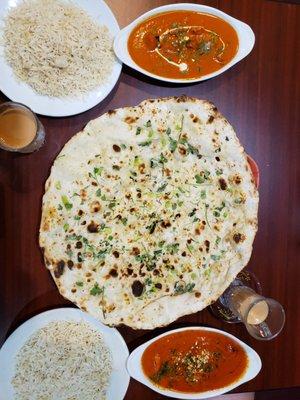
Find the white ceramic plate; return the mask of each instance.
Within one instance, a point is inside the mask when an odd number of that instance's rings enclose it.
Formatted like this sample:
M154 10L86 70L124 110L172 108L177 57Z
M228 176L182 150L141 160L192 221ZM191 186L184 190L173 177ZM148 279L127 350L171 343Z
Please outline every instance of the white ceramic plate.
M127 362L127 368L130 376L157 392L163 395L174 398L183 399L205 399L223 394L252 379L258 374L261 368L261 360L257 353L247 345L229 333L217 329L202 327L186 327L169 331L143 344L133 351L130 355ZM141 358L144 351L151 343L162 337L178 332L186 331L188 330L194 330L216 332L228 337L229 337L236 342L246 351L248 358L248 365L245 374L243 374L239 380L228 386L215 390L198 393L188 393L173 391L161 388L153 384L152 382L143 372L141 364Z
M11 68L6 62L3 53L3 47L0 45L0 89L7 97L13 101L19 102L29 107L35 112L42 115L58 117L74 115L85 111L93 107L100 102L111 92L118 80L121 70L121 63L116 60L111 74L107 82L94 90L89 92L82 98L67 99L53 98L37 94L29 85L18 81L15 77ZM73 0L74 4L85 10L101 25L106 25L114 38L119 31L119 26L112 12L103 0ZM0 0L0 26L3 27L3 20L9 9L16 6L22 0Z
M52 321L83 321L89 324L95 329L101 333L105 342L112 352L113 362L113 370L107 394L107 400L123 400L129 384L129 376L126 369L126 363L129 353L125 341L117 330L106 326L94 318L78 309L74 308L59 308L42 313L30 319L24 323L13 332L6 341L0 351L0 400L14 400L13 388L10 382L14 375L15 367L15 357L20 349L32 334Z
M247 56L251 51L255 42L255 37L251 28L246 24L215 8L203 5L184 3L180 3L163 6L153 9L139 17L126 27L121 30L116 37L114 43L114 50L118 58L125 64L150 77L168 82L176 83L199 82L219 75ZM239 48L237 53L231 61L219 70L196 79L174 79L162 77L151 73L138 66L133 60L129 54L127 46L128 39L133 29L143 21L156 14L176 10L194 11L214 15L228 22L237 32L239 41Z

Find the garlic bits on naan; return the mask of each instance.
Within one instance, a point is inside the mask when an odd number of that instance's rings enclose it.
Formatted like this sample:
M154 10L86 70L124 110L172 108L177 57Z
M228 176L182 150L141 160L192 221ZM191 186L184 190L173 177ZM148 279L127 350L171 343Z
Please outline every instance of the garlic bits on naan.
M106 324L111 325L124 324L136 329L149 329L168 324L181 316L201 310L219 297L249 261L257 226L258 194L246 155L232 127L211 102L183 96L144 101L136 107L126 107L111 111L92 121L66 144L54 162L45 188L40 233L40 241L46 265L52 275L61 294Z

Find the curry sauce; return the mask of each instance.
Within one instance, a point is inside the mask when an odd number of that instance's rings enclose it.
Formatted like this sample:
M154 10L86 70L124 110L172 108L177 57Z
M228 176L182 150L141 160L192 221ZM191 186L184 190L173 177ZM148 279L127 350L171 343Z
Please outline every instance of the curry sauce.
M215 72L230 62L238 51L238 35L232 26L221 18L208 14L189 11L174 11L156 15L144 21L135 28L131 33L128 40L128 52L136 64L148 71L159 76L175 79L194 79Z
M194 393L207 391L221 388L230 385L240 378L244 373L248 364L248 358L246 352L237 342L226 336L215 332L196 330L187 330L168 335L160 338L147 347L142 356L142 367L145 374L152 382L160 387L177 391Z

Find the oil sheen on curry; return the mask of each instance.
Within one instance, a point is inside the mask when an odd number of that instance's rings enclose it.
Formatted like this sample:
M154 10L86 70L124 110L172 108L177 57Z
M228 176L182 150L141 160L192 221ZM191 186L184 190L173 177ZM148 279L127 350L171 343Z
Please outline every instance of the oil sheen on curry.
M188 330L167 335L161 338L152 343L144 352L142 358L142 367L145 374L153 383L162 388L182 392L197 393L221 388L230 385L240 378L245 372L248 363L248 359L245 351L237 342L226 336L218 333L198 330Z
M128 50L131 57L139 66L151 73L163 77L175 79L195 79L214 72L220 69L231 61L237 52L238 46L238 37L236 32L232 26L224 20L215 16L208 14L189 11L173 11L175 12L162 13L154 16L144 21L133 30L128 40Z

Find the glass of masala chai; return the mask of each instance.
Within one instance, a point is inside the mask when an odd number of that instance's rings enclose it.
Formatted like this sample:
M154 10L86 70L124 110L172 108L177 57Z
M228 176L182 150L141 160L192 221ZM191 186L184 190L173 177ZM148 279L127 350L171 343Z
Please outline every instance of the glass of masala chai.
M0 105L0 148L7 151L25 153L30 153L39 149L43 144L45 140L45 131L43 126L34 113L29 108L22 104L13 102L7 102Z
M258 295L254 290L246 286L235 286L229 291L227 299L229 307L233 313L235 315L245 324L246 328L251 336L257 339L264 340L270 340L276 337L281 331L285 322L285 313L281 304L275 300Z
M242 322L245 326L251 336L260 340L270 340L276 337L282 331L285 321L285 313L281 304L273 299L261 296L261 286L255 275L244 269L236 278L229 287L217 301L210 306L211 310L215 316L227 322L235 323Z

